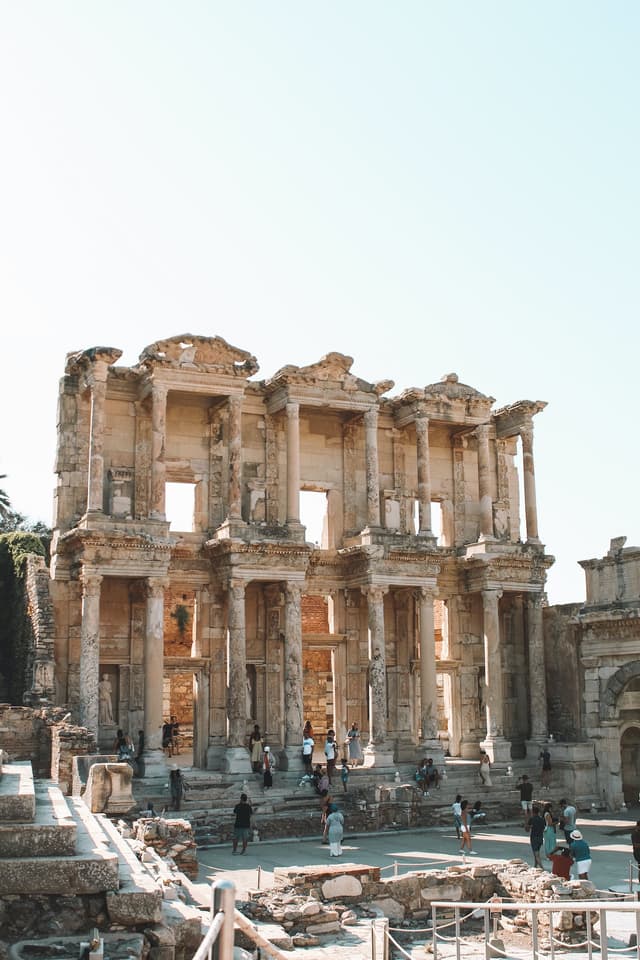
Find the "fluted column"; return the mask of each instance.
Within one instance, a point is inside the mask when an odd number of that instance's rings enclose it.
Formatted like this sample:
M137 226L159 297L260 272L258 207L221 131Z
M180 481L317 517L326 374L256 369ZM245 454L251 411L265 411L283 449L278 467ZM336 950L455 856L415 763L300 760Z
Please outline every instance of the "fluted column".
M494 534L493 527L493 504L491 490L490 457L489 444L489 426L485 424L477 427L476 432L478 444L478 465L480 509L480 540L493 539Z
M421 587L418 593L419 609L420 661L421 725L421 738L423 742L437 740L438 734L437 699L436 662L434 618L434 609L433 605L437 590Z
M285 748L290 766L293 761L300 759L303 723L303 681L302 658L302 621L301 608L302 584L289 582L285 586L284 637L284 684L285 706Z
M164 624L164 594L169 585L169 579L158 577L150 577L145 581L146 601L146 619L144 639L144 694L145 776L153 775L153 771L163 767L162 739L163 711Z
M485 667L485 701L487 736L484 743L494 761L511 759L510 744L504 737L504 700L499 616L499 601L503 591L496 589L482 590L483 610L483 624Z
M543 594L535 594L527 597L526 604L527 619L529 672L530 708L531 715L530 720L531 738L535 740L545 740L548 734L548 723L545 660L543 625Z
M366 491L367 495L367 517L368 527L380 527L380 495L377 429L378 423L378 410L374 406L366 410L364 414L365 432Z
M299 408L299 402L287 402L286 406L287 428L287 523L299 523L300 519L299 494L300 488Z
M417 469L418 491L419 523L418 536L432 536L431 521L431 492L429 439L428 435L429 419L425 416L416 417L415 425L417 448Z
M79 682L80 708L80 723L98 737L99 701L99 666L100 600L102 576L83 568L82 575L81 639Z
M229 413L229 500L228 515L231 520L241 520L241 484L242 450L241 421L242 398L237 396L230 396L228 401Z
M378 586L370 586L361 589L367 599L368 607L369 661L369 679L370 729L369 747L383 746L387 741L387 710L386 661L384 618L384 596L389 588Z
M239 748L244 746L246 738L247 705L246 686L246 667L245 580L231 580L228 590L228 670L227 705L228 727L228 747Z
M527 541L539 542L535 477L533 451L533 422L522 427L520 431L522 442L523 466L523 480L525 507L526 533Z
M150 515L152 519L166 520L165 495L166 469L165 460L166 422L166 405L168 389L165 385L152 383L152 405L151 409L152 433L151 444L152 448L151 461L151 494Z

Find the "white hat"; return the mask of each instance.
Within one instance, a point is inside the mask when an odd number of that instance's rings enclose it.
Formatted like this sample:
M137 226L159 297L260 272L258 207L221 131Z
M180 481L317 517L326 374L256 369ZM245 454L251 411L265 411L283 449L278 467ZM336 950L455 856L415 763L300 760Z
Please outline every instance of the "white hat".
M179 768L177 764L172 764L170 769L173 771L177 771Z
M264 748L264 752L270 752L270 748L269 746L265 746Z
M574 840L579 840L583 839L582 834L578 829L574 830L570 833L570 838Z

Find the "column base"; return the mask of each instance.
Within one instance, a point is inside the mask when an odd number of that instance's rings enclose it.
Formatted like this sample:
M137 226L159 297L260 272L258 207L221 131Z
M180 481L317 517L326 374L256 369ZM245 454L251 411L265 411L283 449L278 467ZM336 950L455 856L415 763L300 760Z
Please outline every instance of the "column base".
M288 771L302 774L304 767L301 754L301 746L286 747L277 752L277 769L284 771Z
M240 519L232 518L226 518L220 526L214 531L214 539L218 540L225 539L242 539L242 536L246 529L246 523Z
M424 757L433 759L434 764L441 770L444 766L445 760L445 752L439 739L421 739L419 745L420 759Z
M511 742L503 737L487 737L480 745L481 749L485 750L489 756L492 763L507 763L511 761Z
M145 779L167 777L168 766L166 760L164 751L160 748L145 750L142 757L144 768L144 775Z
M386 742L378 744L368 744L364 749L364 764L368 767L379 767L392 766L394 763L394 750L391 744Z
M223 765L224 772L231 773L236 773L249 774L252 772L249 754L246 748L242 747L228 747L226 750Z

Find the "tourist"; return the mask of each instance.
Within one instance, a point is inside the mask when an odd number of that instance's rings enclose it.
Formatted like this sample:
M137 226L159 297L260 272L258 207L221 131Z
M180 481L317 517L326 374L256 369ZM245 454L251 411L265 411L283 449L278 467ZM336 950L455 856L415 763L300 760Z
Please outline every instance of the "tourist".
M328 790L324 790L322 793L321 804L321 817L322 839L323 844L328 844L327 830L328 832L327 821L330 807L333 802Z
M180 755L179 742L180 735L179 724L176 716L172 715L170 718L171 732L171 743L174 754Z
M576 823L577 811L575 806L564 798L560 799L560 805L562 809L560 820L560 825L564 832L567 844L570 840L570 835L573 830L576 829Z
M342 853L342 843L344 823L344 817L339 811L336 803L329 803L327 822L328 839L330 848L329 857L339 857Z
M337 748L335 740L335 731L331 728L327 733L326 741L324 751L327 763L327 775L331 784L336 764Z
M347 737L349 758L353 766L357 766L363 762L363 755L358 724L354 721L347 733Z
M306 775L311 776L314 744L314 741L312 737L307 735L303 735L302 750L302 757Z
M528 825L532 812L533 784L529 780L527 775L522 775L517 782L520 794L521 807L523 814L524 829L528 829Z
M137 752L135 757L137 777L145 777L145 763L144 759L145 745L145 737L144 730L138 730L138 741Z
M481 755L479 771L480 781L483 786L492 786L490 771L490 757L484 750Z
M246 794L242 793L240 798L240 802L235 806L233 811L235 816L232 854L237 855L238 840L242 842L241 854L246 854L247 844L250 836L251 822L253 811Z
M428 795L426 784L426 758L424 758L422 762L417 767L414 776L416 782L423 795Z
M454 802L451 806L457 837L459 841L461 837L461 828L462 822L461 807L462 795L457 794Z
M575 863L578 879L585 880L589 880L589 871L592 863L590 849L582 834L579 830L574 829L570 836L570 846L571 854Z
M540 814L538 806L534 804L532 808L532 815L527 824L530 835L530 844L532 849L534 860L534 866L544 869L541 859L540 853L543 843L543 838L545 826L545 820Z
M546 857L557 847L556 828L556 821L553 815L551 803L545 803L543 810L543 817L545 824L543 835L543 843L544 853Z
M313 738L313 729L310 720L306 720L303 730L303 738L308 737Z
M460 804L460 810L461 824L460 828L461 834L461 840L460 851L464 854L465 852L471 855L475 855L476 853L471 846L471 839L469 819L468 800L463 800Z
M170 720L165 720L162 727L162 748L169 756L173 756L172 727Z
M424 773L425 783L428 790L432 785L439 789L440 783L440 775L434 763L432 758L427 758L426 767Z
M188 786L179 767L175 764L171 767L170 776L170 792L172 804L175 811L180 811L182 800L188 788Z
M470 820L472 825L478 823L481 825L485 822L486 818L486 813L481 808L482 805L480 800L477 800L474 804L470 812Z
M263 759L263 788L266 790L272 788L273 784L273 761L269 746L264 746Z
M551 765L551 756L549 751L546 747L539 753L539 758L541 761L541 783L543 788L550 791L551 775L552 768Z
M254 773L260 773L262 768L263 754L263 741L259 725L255 724L252 732L249 737L249 747L251 767Z
M570 880L570 872L573 860L569 847L558 845L546 857L551 861L552 867L551 871L553 875L558 876L566 880Z
M317 791L321 796L326 795L330 787L330 782L326 770L318 766L316 767L316 771L320 771L318 782ZM315 773L314 776L315 779Z
M634 828L631 832L631 839L633 856L638 866L638 878L640 882L640 820L638 820Z
M340 772L341 779L343 786L344 792L347 792L348 785L349 771L347 759L346 757L342 759L342 766Z

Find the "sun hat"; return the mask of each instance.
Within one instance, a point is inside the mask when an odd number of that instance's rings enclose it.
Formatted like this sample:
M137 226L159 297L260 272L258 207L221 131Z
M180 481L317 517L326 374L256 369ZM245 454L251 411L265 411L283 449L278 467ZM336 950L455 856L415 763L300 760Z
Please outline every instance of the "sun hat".
M265 746L264 748L264 752L270 752L270 748L269 746Z
M582 834L579 830L575 829L577 830L573 830L570 834L571 839L577 840L581 840L582 838Z

